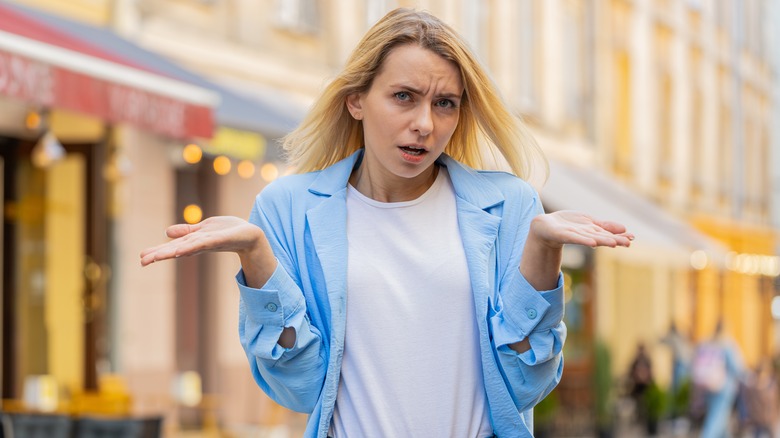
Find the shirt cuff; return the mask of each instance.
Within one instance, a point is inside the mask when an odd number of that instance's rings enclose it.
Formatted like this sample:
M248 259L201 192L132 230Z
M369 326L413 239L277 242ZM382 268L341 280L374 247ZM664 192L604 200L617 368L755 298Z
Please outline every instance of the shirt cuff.
M562 321L564 312L563 276L559 272L556 288L548 291L538 291L528 283L522 274L518 271L517 275L511 280L509 285L501 291L501 312L505 320L525 337L536 331L544 331L552 329Z
M277 263L277 267L266 283L259 289L247 287L243 269L239 270L235 277L239 288L240 294L248 316L258 324L284 327L288 320L296 314L299 308L304 307L304 297L297 285L288 274L281 263Z

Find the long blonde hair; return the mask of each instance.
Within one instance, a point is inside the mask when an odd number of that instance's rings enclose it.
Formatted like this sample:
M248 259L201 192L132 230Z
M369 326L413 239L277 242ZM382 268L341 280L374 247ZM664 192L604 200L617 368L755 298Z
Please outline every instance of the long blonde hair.
M346 157L363 146L362 122L353 119L346 106L346 97L352 94L367 92L391 50L399 45L416 44L437 54L459 66L464 88L458 124L444 152L472 168L485 169L489 159L496 160L498 151L514 174L526 179L530 176L532 160L539 158L544 165L544 176L547 172L547 164L540 149L518 117L512 114L498 92L497 88L459 35L449 26L429 13L406 8L398 8L388 13L369 30L354 50L341 73L328 85L300 125L283 139L283 146L290 163L299 173L323 169Z

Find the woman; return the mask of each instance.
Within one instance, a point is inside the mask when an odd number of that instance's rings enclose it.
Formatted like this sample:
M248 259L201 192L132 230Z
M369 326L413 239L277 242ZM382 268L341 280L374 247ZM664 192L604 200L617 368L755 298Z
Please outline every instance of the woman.
M449 437L532 436L532 409L561 379L564 335L561 269L562 245L629 246L632 237L623 226L572 212L544 213L536 192L523 181L536 148L499 98L497 91L457 33L429 13L400 9L390 12L364 36L341 73L326 89L301 125L284 140L291 162L301 173L272 182L258 195L248 222L228 217L210 218L197 225L175 225L166 230L171 242L143 251L141 264L208 251L237 252L242 268L236 278L241 292L240 337L257 384L278 403L309 415L306 437ZM479 171L487 148L498 152L515 173Z

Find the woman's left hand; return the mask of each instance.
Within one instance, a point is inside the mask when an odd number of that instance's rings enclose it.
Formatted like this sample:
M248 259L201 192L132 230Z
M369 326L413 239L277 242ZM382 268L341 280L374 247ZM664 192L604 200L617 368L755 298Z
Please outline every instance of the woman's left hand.
M577 244L592 247L602 246L611 247L621 246L629 247L634 238L634 234L628 233L625 226L616 222L597 220L586 214L580 212L568 210L563 210L537 216L532 222L528 237L529 241L533 239L552 249L559 249L565 244Z
M561 266L562 252L564 244L577 244L592 247L604 246L609 247L623 246L628 247L634 238L633 234L626 231L626 227L618 223L607 221L597 220L586 214L577 211L564 210L546 214L538 215L532 220L526 242L520 266L520 270L526 280L538 290L548 290L555 287Z

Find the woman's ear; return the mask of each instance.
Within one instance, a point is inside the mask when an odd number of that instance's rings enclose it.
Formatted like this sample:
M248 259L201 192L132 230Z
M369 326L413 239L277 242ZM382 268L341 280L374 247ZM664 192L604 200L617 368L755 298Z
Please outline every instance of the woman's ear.
M346 105L348 110L352 116L356 120L362 120L363 116L362 111L361 95L358 93L354 93L347 96L346 101Z

